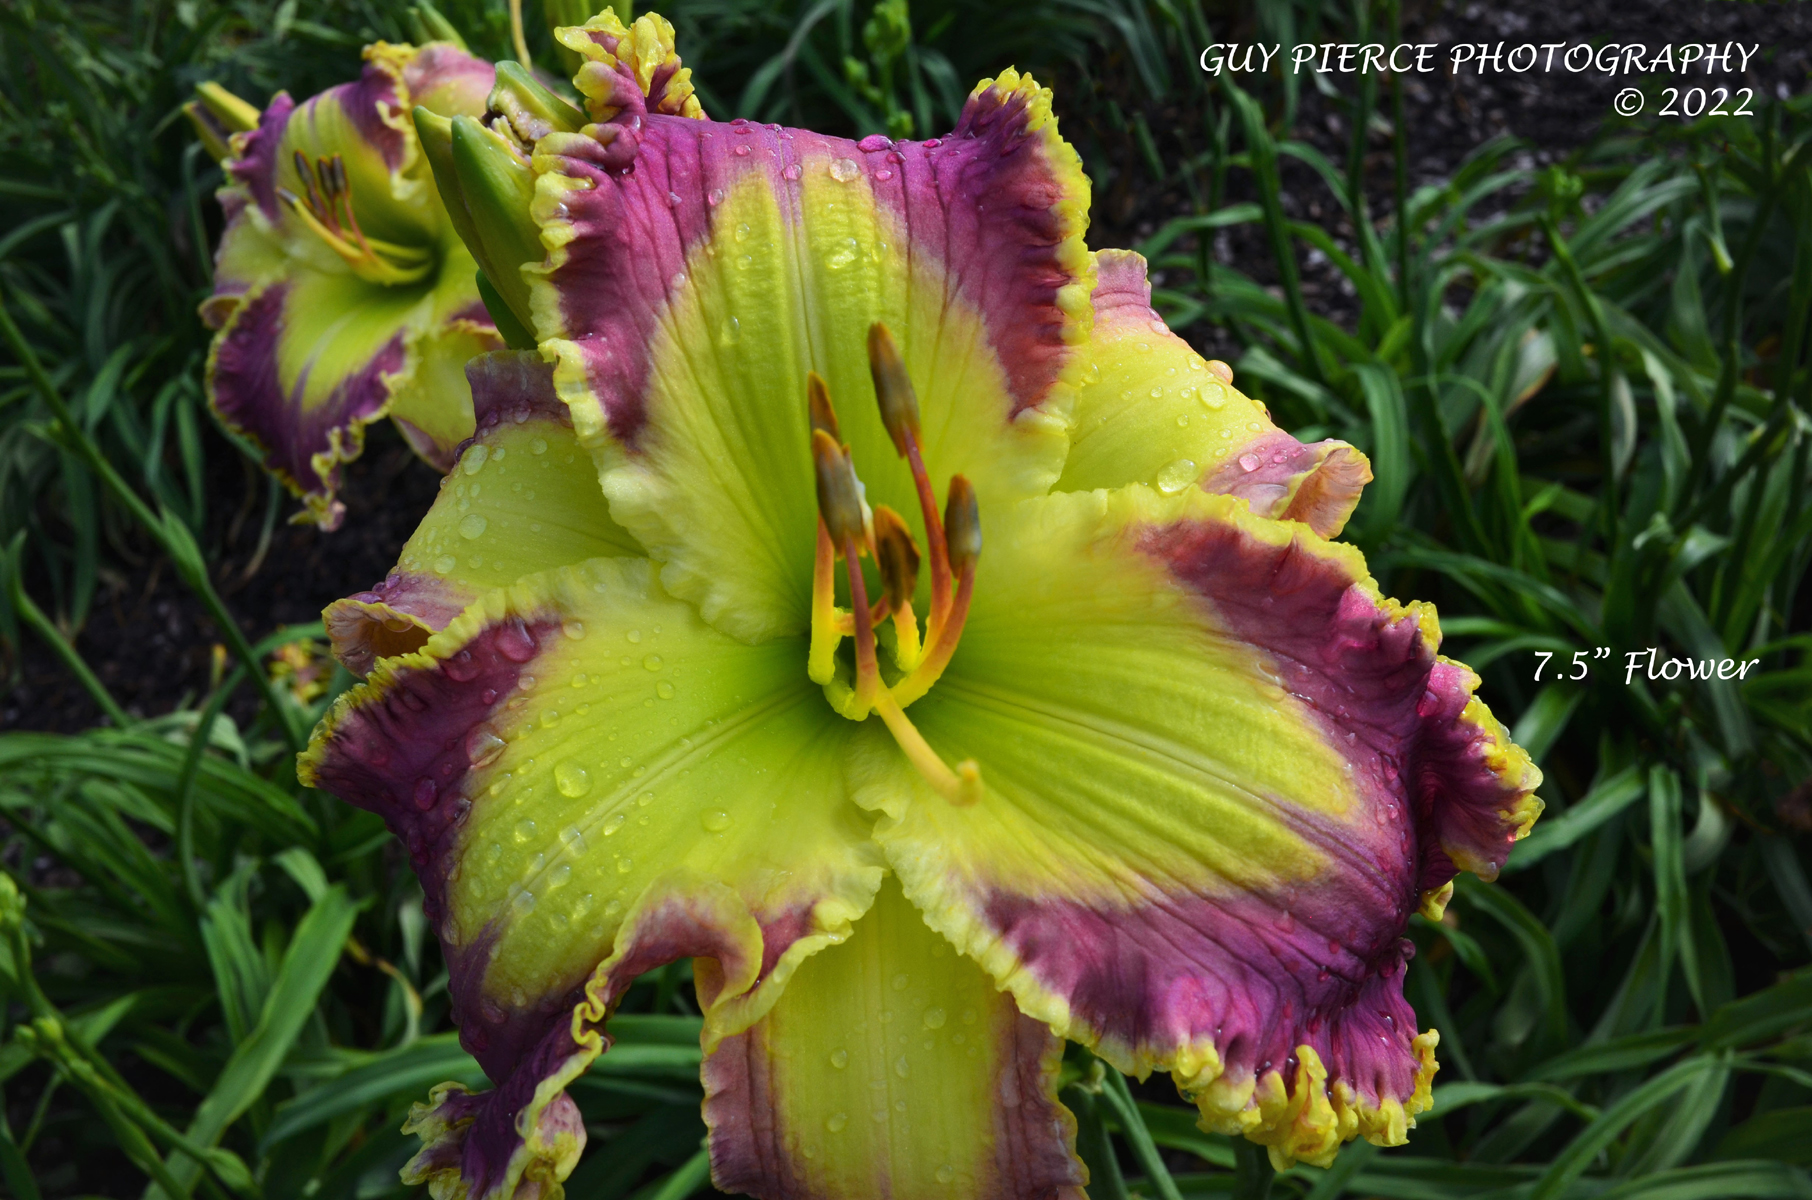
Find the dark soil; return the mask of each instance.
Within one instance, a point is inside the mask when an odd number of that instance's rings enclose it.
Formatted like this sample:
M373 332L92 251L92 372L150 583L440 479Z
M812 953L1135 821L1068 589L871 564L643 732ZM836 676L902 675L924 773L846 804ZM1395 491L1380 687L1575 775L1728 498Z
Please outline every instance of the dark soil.
M313 527L281 524L297 504L287 498L263 560L255 562L267 487L224 439L210 438L212 520L213 578L228 607L254 642L281 627L317 621L325 603L381 581L431 504L439 485L439 474L415 457L387 422L369 427L366 454L347 467L342 495L348 511L341 529L328 535ZM214 670L219 633L204 607L164 563L154 559L146 566L118 574L112 587L104 587L74 645L123 707L136 716L158 716L207 693ZM0 728L74 732L101 722L100 709L41 642L27 635L14 685L0 700ZM240 698L250 711L250 690Z
M1754 87L1760 95L1783 97L1804 88L1812 58L1812 9L1804 5L1602 0L1564 7L1517 0L1496 4L1406 3L1401 42L1439 42L1440 73L1405 77L1409 188L1447 177L1484 142L1505 135L1525 142L1511 162L1528 167L1563 161L1602 129L1617 91L1639 81L1589 73L1449 74L1446 49L1456 42L1553 43L1761 43L1744 76L1710 79L1700 73L1674 82ZM265 486L221 439L210 440L215 578L231 609L254 640L284 625L316 620L323 604L381 580L434 497L438 479L386 425L372 427L368 450L347 472L345 525L335 534L282 524L252 573ZM127 710L146 717L168 712L207 691L219 635L202 607L163 564L118 568L76 640L77 647ZM1180 162L1207 146L1202 108L1151 101L1129 67L1109 59L1094 93L1058 90L1064 128L1088 157L1102 156L1116 168L1096 195L1090 242L1097 247L1134 245L1174 215L1193 211L1193 199L1174 170L1154 181L1136 145L1108 119L1110 100L1123 113L1144 113L1165 162ZM99 709L43 644L29 634L21 647L1 647L0 676L13 682L0 702L0 728L74 732L100 722ZM1305 74L1293 133L1344 167L1348 144L1346 100L1322 94ZM1354 232L1318 176L1288 157L1283 162L1286 209L1291 217L1321 223L1349 248ZM1394 181L1388 89L1382 88L1365 164L1368 205L1380 219L1390 215ZM1318 312L1349 325L1355 312L1351 286L1316 253L1300 260L1307 302ZM1247 225L1222 232L1213 254L1267 284L1277 276L1261 227ZM1192 331L1206 353L1230 358L1235 348L1227 333L1204 322ZM1227 42L1265 41L1247 22L1220 21L1215 35ZM1251 198L1244 172L1232 171L1223 203ZM1345 32L1303 29L1300 41L1350 41Z

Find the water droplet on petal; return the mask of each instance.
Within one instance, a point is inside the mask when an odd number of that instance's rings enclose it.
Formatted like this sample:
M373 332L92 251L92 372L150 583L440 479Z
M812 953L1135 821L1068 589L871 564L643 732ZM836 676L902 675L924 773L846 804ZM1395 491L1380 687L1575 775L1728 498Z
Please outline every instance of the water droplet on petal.
M434 561L433 568L436 573L444 575L450 573L457 565L455 557L449 555L441 555Z
M730 316L724 321L720 330L720 344L727 346L735 345L740 339L740 323L738 317Z
M723 189L719 188L710 190L707 196L707 201L709 206L714 208L723 202L725 197L725 193Z
M524 843L534 837L537 827L533 819L525 818L517 823L514 829L515 840L519 843Z
M956 1178L956 1169L949 1163L939 1165L934 1173L936 1181L941 1184L950 1184Z
M923 1023L925 1028L935 1030L944 1026L948 1016L942 1007L933 1007L926 1010L923 1016Z
M1261 465L1261 459L1255 454L1247 453L1239 457L1238 462L1242 469L1247 472L1256 471Z
M617 833L626 822L626 814L618 812L608 817L601 828L601 832L604 837L610 837Z
M797 163L787 165L782 171L783 177L789 181L796 181L801 178L802 172L801 168Z
M839 158L832 161L829 168L829 172L833 178L839 182L848 182L856 177L860 172L858 164L853 160L845 158Z
M466 475L477 475L484 467L489 455L489 447L481 442L470 447L461 460L461 467Z
M571 798L577 798L586 794L590 789L591 783L589 775L585 768L573 762L564 762L557 766L554 773L557 790L564 796Z
M874 178L878 181L885 182L893 178L894 173L890 169L882 168L876 172Z
M836 1112L826 1119L825 1124L827 1131L834 1133L840 1132L847 1126L848 1118L844 1112Z
M901 1056L894 1061L893 1068L895 1075L902 1079L907 1079L910 1075L910 1065L909 1061L905 1056Z
M477 513L471 513L464 517L458 525L458 530L462 537L469 539L476 539L484 533L488 524L486 517Z
M481 725L474 728L465 738L465 748L470 764L475 767L484 767L497 760L506 748L506 742L487 726Z
M747 156L750 152L750 148L746 145L740 145L735 148L735 154L739 156Z
M639 629L630 629L626 635L626 639L632 644L641 642L642 634Z
M548 447L546 440L540 437L536 437L531 440L530 447L531 453L535 455L542 455L547 451Z
M832 1052L829 1058L830 1064L835 1068L840 1070L846 1068L850 1057L847 1049L840 1048Z
M708 832L721 832L729 827L732 822L730 815L726 811L716 810L704 813L701 817L701 826Z
M1227 398L1225 389L1218 384L1209 384L1202 387L1200 394L1201 401L1209 410L1218 410L1224 407Z
M673 698L676 693L676 688L670 681L662 680L656 684L656 692L658 697L664 700Z
M1156 484L1160 491L1166 494L1175 494L1191 486L1200 477L1197 465L1192 459L1180 458L1168 464L1160 470L1156 478Z
M652 672L660 670L663 664L661 656L654 654L648 654L643 660L643 665L647 670Z

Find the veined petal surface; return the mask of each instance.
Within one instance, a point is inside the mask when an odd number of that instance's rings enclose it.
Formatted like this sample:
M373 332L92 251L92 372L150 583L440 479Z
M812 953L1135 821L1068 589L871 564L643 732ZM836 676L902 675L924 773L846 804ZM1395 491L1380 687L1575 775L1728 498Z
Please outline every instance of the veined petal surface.
M719 1189L767 1200L885 1196L899 1200L1083 1200L1084 1171L1074 1156L1075 1121L1055 1098L1061 1044L1044 1025L1024 1016L984 973L928 928L890 879L848 940L806 961L768 1015L745 1032L722 1041L704 1065L714 1178Z
M224 422L263 450L266 467L305 500L307 516L329 529L341 518L336 493L340 467L362 450L364 426L395 409L410 444L443 471L473 426L470 396L460 372L466 358L501 345L473 284L475 265L445 215L408 115L416 103L481 114L493 76L491 66L443 43L413 48L378 43L368 49L361 79L326 91L298 106L282 93L272 100L256 130L235 136L220 199L228 219L217 254L215 292L202 306L203 317L218 330L208 364L209 399ZM330 194L315 164L336 161L344 173L344 193Z
M1172 333L1151 306L1145 261L1132 251L1098 251L1093 334L1083 350L1075 427L1059 490L1076 491L1144 483L1170 494L1191 486L1242 497L1256 515L1302 521L1323 537L1337 536L1357 503L1364 484L1372 478L1366 458L1350 444L1330 439L1306 446L1275 426L1265 408L1222 379L1184 340Z
M367 683L339 700L302 763L305 779L382 815L410 851L447 958L461 1040L499 1087L477 1098L445 1090L415 1120L427 1142L412 1173L448 1195L508 1196L563 1176L575 1155L562 1087L604 1049L604 1018L634 976L682 955L709 959L696 968L709 1048L760 1018L801 959L844 936L875 895L882 873L865 814L849 802L843 772L847 741L862 730L830 712L799 669L803 647L783 641L751 646L721 634L661 590L646 559L606 558L533 576L483 597L415 653L380 660Z
M990 527L968 627L947 673L909 714L945 761L976 760L986 790L973 806L946 802L891 756L859 757L857 800L887 813L875 832L911 901L1015 996L1021 1008L1133 1074L1169 1069L1212 1126L1270 1144L1277 1159L1324 1162L1355 1133L1393 1144L1428 1094L1434 1035L1417 1036L1401 991L1408 915L1450 880L1457 862L1491 872L1538 813L1537 772L1470 692L1477 679L1439 660L1433 611L1381 597L1352 549L1321 540L1303 525L1254 517L1243 500L1189 489L1170 497L1137 485L1120 491L1053 495L1000 514Z
M465 369L475 404L477 432L462 448L456 468L445 479L431 509L404 547L395 568L374 588L328 605L322 617L336 656L356 675L365 676L379 658L415 651L481 595L535 573L601 556L641 556L640 546L611 519L589 457L572 432L566 408L553 394L550 369L532 352L495 351L472 360Z
M1090 320L1091 261L1081 242L1088 187L1073 151L1057 137L1046 91L1011 72L977 89L952 135L923 143L853 142L742 122L723 124L658 114L540 140L536 212L550 255L534 290L536 325L581 439L595 450L613 513L662 565L663 584L725 630L751 640L806 628L816 523L804 394L808 370L825 377L870 495L917 520L916 493L877 416L865 345L870 324L883 320L895 335L921 401L926 459L941 480L959 470L972 477L984 510L1047 490L1062 466L1070 391L1064 372Z

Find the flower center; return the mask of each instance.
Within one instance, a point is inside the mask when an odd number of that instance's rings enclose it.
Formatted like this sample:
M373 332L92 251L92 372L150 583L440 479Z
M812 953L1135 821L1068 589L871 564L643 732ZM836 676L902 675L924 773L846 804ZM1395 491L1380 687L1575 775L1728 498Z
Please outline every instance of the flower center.
M294 165L306 195L300 195L279 186L278 194L300 220L342 258L361 279L386 286L415 283L427 275L432 266L432 252L425 248L404 246L367 236L359 226L353 206L350 181L340 155L318 158L312 165L300 149L294 152Z
M954 803L971 804L981 795L979 767L968 760L951 769L927 743L903 710L927 693L946 668L958 644L970 603L981 539L975 491L963 475L950 478L942 517L923 461L917 398L895 343L885 326L876 322L868 336L869 359L884 427L910 467L930 545L931 601L923 636L911 604L922 556L905 520L885 504L868 509L824 382L814 371L806 380L819 510L808 676L822 685L834 709L853 721L878 713L909 760L939 792ZM875 627L890 618L895 632L893 658L901 676L891 685L882 680ZM883 593L871 604L859 559L864 552L874 558ZM854 681L838 673L837 651L845 637L854 639ZM835 604L835 563L844 562L851 602L848 611Z

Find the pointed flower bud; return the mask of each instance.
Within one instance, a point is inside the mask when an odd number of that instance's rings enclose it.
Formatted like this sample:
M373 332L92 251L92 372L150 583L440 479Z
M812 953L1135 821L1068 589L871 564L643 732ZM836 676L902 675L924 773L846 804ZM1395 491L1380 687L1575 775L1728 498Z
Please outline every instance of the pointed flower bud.
M916 587L920 561L920 553L909 528L897 512L885 505L877 505L872 512L877 564L885 591L887 611L896 614L909 603Z
M877 322L868 331L868 351L871 370L882 420L899 454L905 457L909 443L919 439L920 423L917 397L896 344L884 324Z
M947 496L944 524L949 560L952 571L959 574L973 565L981 552L982 540L977 501L973 487L963 475L956 475L951 478Z
M535 79L529 69L517 62L505 61L497 64L495 85L487 101L491 111L500 114L526 149L531 151L540 139L555 131L576 133L589 123L589 117L581 110Z
M519 270L524 263L541 263L545 253L529 211L535 188L534 173L511 139L466 115L446 120L417 109L417 130L454 225L478 264L487 283L524 335L534 329L528 287ZM501 331L506 326L505 314L493 312Z
M196 85L196 98L183 105L183 111L192 124L205 148L217 162L232 156L231 135L256 129L261 115L256 108L219 85L210 81Z

